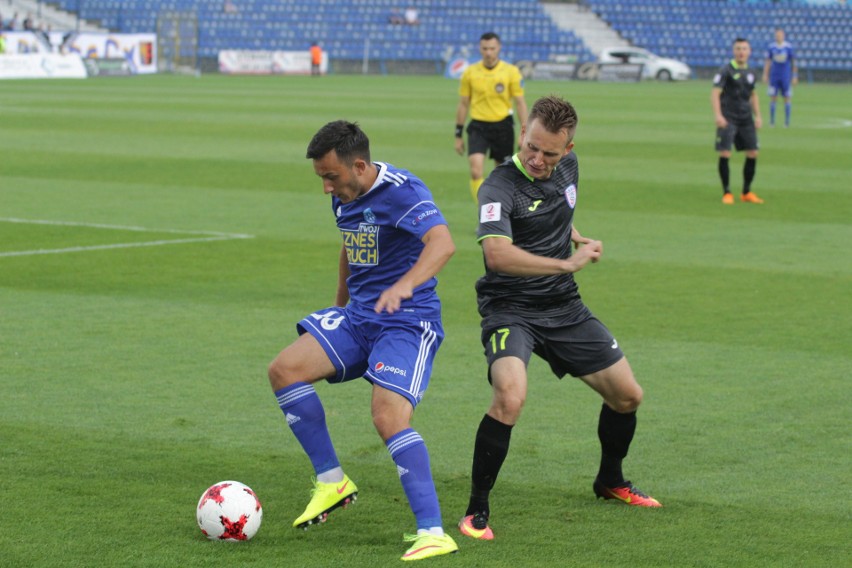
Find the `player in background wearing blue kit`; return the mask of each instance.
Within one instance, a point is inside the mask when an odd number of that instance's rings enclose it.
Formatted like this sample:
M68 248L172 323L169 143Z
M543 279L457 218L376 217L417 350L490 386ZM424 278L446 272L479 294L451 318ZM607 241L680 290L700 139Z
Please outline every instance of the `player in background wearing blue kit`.
M444 335L435 277L456 250L445 220L424 183L409 172L370 159L369 140L356 123L334 121L319 129L306 150L326 194L332 195L332 210L343 239L339 263L339 277L335 305L312 313L297 323L298 339L282 351L269 366L269 380L289 426L309 458L317 475L312 497L305 511L292 524L300 529L325 520L329 512L356 499L358 489L343 471L330 438L323 406L312 384L320 380L339 383L363 377L372 385L371 411L374 425L392 457L417 524L417 535L405 535L405 540L414 542L401 559L407 562L458 551L455 541L444 533L440 508L432 477L428 452L422 437L409 425L415 408L428 387L433 360Z
M769 45L763 73L763 81L767 83L770 100L770 126L775 126L776 102L779 94L784 98L785 108L785 127L790 127L792 87L798 84L798 70L793 46L785 40L785 31L779 27L775 31L775 42Z

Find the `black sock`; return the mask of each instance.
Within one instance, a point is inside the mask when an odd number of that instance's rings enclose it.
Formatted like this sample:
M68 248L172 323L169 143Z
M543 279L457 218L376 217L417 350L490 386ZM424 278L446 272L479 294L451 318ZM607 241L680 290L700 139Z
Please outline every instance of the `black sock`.
M756 170L756 158L749 158L747 157L745 161L743 172L744 183L743 188L743 194L749 193L751 184L755 176Z
M723 157L719 157L718 166L718 170L719 174L723 187L724 193L729 193L729 176L730 178L729 169L729 158Z
M500 469L507 455L510 441L512 426L504 424L486 414L481 421L476 436L471 477L472 485L469 504L466 515L481 511L490 514L488 500L490 491L493 487Z
M636 428L636 411L624 414L615 412L608 405L603 404L599 419L598 434L602 450L602 457L598 477L604 485L611 487L625 483L621 467L622 461L626 456Z

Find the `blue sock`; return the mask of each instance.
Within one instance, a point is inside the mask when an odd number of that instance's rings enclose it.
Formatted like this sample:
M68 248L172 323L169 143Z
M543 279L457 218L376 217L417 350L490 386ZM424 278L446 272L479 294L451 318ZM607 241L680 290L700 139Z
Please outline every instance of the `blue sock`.
M397 433L386 441L386 445L390 454L396 465L403 488L415 517L418 529L428 529L442 526L441 513L436 491L432 477L428 452L424 441L416 431L410 428Z
M785 124L789 126L791 114L791 103L785 103Z
M770 124L774 124L775 122L776 106L776 101L771 101L770 104Z
M340 466L330 438L325 419L324 409L319 398L312 385L302 382L297 382L275 392L280 407L286 418L288 424L312 463L316 474L320 474Z

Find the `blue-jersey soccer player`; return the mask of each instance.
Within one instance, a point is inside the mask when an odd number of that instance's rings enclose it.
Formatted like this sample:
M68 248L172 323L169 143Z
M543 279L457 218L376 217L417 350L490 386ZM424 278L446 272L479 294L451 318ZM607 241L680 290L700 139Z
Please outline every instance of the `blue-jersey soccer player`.
M281 352L269 366L269 380L288 425L311 461L317 478L310 502L292 526L303 528L324 521L330 512L355 500L358 488L341 467L327 427L324 408L312 384L322 380L337 384L363 377L372 385L371 409L373 422L393 461L417 524L417 534L404 536L412 543L401 560L417 560L458 551L456 543L445 533L425 442L410 424L414 409L427 391L434 357L444 337L435 277L456 250L446 222L425 184L411 173L380 162L371 162L368 138L357 124L340 120L327 124L316 133L306 150L326 194L332 195L332 210L343 240L339 261L339 276L335 305L310 314L298 323L299 338Z
M763 74L763 81L767 83L770 100L770 126L774 126L775 121L777 98L780 94L784 99L785 107L785 127L789 127L791 114L791 100L793 92L792 87L798 83L798 74L796 58L793 46L785 38L785 31L778 27L775 31L775 41L769 45L765 62Z

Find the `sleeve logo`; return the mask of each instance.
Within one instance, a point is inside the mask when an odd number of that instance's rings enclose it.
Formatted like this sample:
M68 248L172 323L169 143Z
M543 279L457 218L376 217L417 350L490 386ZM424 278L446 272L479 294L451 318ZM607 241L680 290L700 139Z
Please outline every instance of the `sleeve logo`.
M564 194L567 202L570 208L573 209L575 208L577 197L576 188L576 184L571 184L564 190Z
M488 203L481 206L480 215L480 223L484 223L496 221L499 221L501 217L501 202L491 202L493 203Z

